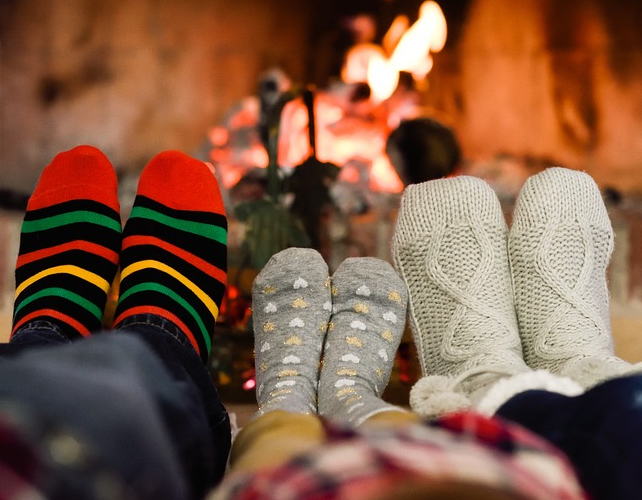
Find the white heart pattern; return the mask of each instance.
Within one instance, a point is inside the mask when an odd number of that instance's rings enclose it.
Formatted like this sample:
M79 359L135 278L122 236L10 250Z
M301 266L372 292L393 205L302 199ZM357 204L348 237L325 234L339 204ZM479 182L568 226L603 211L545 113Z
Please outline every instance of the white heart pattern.
M304 328L305 324L301 318L296 317L289 322L289 326L292 327Z
M284 380L286 381L281 381L276 383L275 386L276 388L280 388L286 386L292 386L296 385L296 381L294 380Z
M351 328L358 329L364 331L366 330L366 326L363 322L356 320L355 320L350 323Z
M308 282L304 279L300 277L296 280L295 279L294 286L293 284L294 289L307 288L308 286Z
M394 312L390 311L388 312L387 312L383 315L383 319L392 323L395 324L397 323L397 317Z
M332 305L330 301L326 301L323 306L323 309L327 311L332 311Z
M262 344L260 350L261 353L265 352L271 349L271 344L270 346L269 342L266 342Z
M388 354L387 353L384 349L380 349L378 352L378 356L386 362L389 360Z
M288 355L290 356L286 356L282 361L283 364L300 364L301 361L300 358L294 355Z
M336 383L335 381L334 387L337 388L353 386L355 385L355 381L350 379L339 379Z
M360 363L360 358L357 356L353 354L346 354L341 357L341 361L345 362Z
M367 297L371 295L371 291L366 285L362 285L356 290L356 294L361 296L365 296Z
M276 305L270 302L265 306L264 311L266 313L273 313L277 311L277 309Z

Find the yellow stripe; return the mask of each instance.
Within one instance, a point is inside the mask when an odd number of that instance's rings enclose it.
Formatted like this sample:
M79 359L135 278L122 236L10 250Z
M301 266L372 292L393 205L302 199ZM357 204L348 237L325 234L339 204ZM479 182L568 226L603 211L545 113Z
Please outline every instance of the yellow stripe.
M170 275L176 279L192 291L205 305L215 318L217 318L219 310L217 305L210 297L210 296L197 286L194 283L171 267L161 262L153 260L146 260L134 263L124 269L121 273L121 280L124 280L128 276L133 273L141 270L150 268L158 270Z
M62 274L64 273L76 276L98 287L106 293L109 291L111 284L99 275L88 271L80 267L72 265L60 265L44 270L38 273L26 280L18 286L15 293L15 297L18 297L22 291L35 282L45 277L56 274Z

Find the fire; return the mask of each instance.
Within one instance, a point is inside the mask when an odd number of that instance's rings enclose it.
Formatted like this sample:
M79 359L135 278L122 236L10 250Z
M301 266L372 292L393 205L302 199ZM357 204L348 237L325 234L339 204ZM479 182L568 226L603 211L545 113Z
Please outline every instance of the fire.
M367 43L358 44L351 49L347 55L342 77L347 83L368 82L374 98L380 102L390 98L397 86L400 71L411 73L416 80L423 80L432 68L431 52L440 52L446 43L447 31L446 21L441 9L437 3L431 0L421 4L418 20L409 28L406 16L398 16L392 24L384 38L382 47Z
M362 182L360 171L368 170L367 183L374 192L400 193L403 189L403 184L385 153L387 137L401 120L415 118L419 115L415 92L399 86L400 72L410 73L417 82L425 79L433 65L431 53L439 52L444 46L447 34L445 17L438 4L431 0L421 4L418 20L411 25L407 17L399 15L393 22L379 45L372 42L374 30L372 26L347 53L341 75L343 82L316 92L314 106L316 137L316 149L312 151L308 129L308 112L301 98L295 99L286 105L281 115L277 163L288 170L301 164L314 153L319 160L342 166L350 165L340 177L341 181ZM268 166L268 155L255 129L259 121L259 100L255 97L245 99L228 119L225 127L217 126L210 131L210 140L213 146L211 158L216 167L217 174L226 188L231 188L253 168ZM368 84L371 96L355 97L355 88L364 83ZM275 80L276 86L283 90L279 80Z

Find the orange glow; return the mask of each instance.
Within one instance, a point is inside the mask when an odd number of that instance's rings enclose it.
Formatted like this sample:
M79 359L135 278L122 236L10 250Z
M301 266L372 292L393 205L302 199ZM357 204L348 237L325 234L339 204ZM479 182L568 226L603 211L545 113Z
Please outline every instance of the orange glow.
M215 126L210 129L209 134L209 138L213 145L217 147L222 147L227 143L229 138L229 134L226 128L222 126Z
M409 28L409 21L407 17L403 15L398 15L395 19L384 36L382 43L384 49L387 54L392 54L394 48L398 43L403 34Z
M356 45L350 49L346 55L346 59L341 76L344 82L349 83L353 83L368 82L368 69L370 62L373 58L386 58L382 48L377 45L364 43Z
M403 183L390 163L387 157L381 156L374 161L370 173L370 187L373 191L395 193L399 193L403 191L404 187Z

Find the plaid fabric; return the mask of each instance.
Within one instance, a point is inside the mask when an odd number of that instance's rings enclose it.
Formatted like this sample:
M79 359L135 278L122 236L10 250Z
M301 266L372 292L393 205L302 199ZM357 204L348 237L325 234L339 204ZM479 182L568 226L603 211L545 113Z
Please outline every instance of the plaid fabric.
M457 413L425 425L409 426L397 429L372 428L354 431L334 427L326 423L328 443L315 451L296 457L284 466L268 469L252 474L230 474L212 498L219 500L223 499L246 500L273 499L286 500L367 499L379 494L390 486L407 480L438 481L456 481L496 487L515 492L534 500L584 500L588 498L579 486L572 468L565 457L551 445L521 427L500 420L471 413Z

